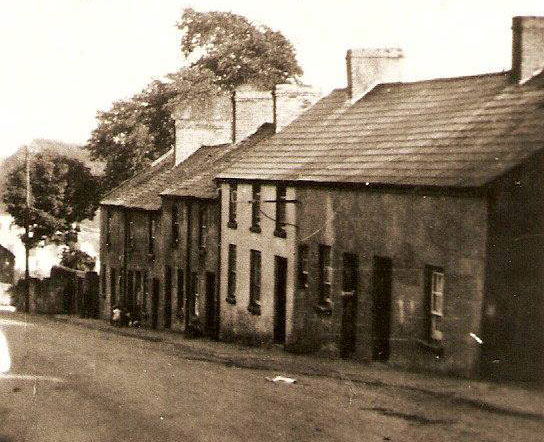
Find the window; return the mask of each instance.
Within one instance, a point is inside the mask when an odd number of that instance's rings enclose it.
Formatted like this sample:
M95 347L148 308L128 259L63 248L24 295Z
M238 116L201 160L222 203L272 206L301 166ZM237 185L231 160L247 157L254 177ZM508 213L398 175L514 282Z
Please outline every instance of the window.
M126 239L127 243L126 244L128 249L131 250L134 248L134 225L133 214L129 212L127 213L126 214Z
M176 246L178 244L179 240L179 218L178 207L176 203L172 203L171 214L171 230L172 246Z
M185 294L184 287L184 274L183 269L178 269L177 274L177 315L180 320L184 317L184 292Z
M349 253L344 253L343 258L343 280L342 291L344 296L351 296L355 294L357 290L357 282L358 264L357 255Z
M330 311L331 307L331 289L333 273L333 269L331 265L331 247L326 245L319 245L319 294L318 307L323 311Z
M106 275L106 265L102 264L101 267L100 275L101 285L100 283L101 289L101 295L104 297L106 293L106 286L107 282Z
M148 217L148 252L150 255L154 255L156 228L156 220L154 214L149 214Z
M229 216L228 227L233 228L237 228L237 184L232 182L229 186Z
M428 293L427 296L429 304L430 319L429 336L431 341L442 341L443 335L441 327L441 323L444 312L443 313L444 283L444 272L442 268L430 266L426 267L427 280L426 284Z
M236 304L236 254L237 252L236 245L232 244L229 244L228 253L228 275L227 296L226 301L231 304Z
M105 223L106 223L105 227L106 235L106 247L109 247L111 244L111 221L112 215L110 210L106 208L106 218Z
M261 313L260 301L261 289L261 252L254 250L250 250L250 297L248 309L252 314L260 315Z
M252 184L252 223L250 229L252 232L261 233L260 224L260 216L261 192L261 188L260 184Z
M112 308L117 302L116 295L116 269L111 267L110 272L110 302Z
M192 281L191 285L193 294L192 307L192 311L191 311L193 319L194 318L198 318L199 314L199 280L198 273L193 271L192 276Z
M286 236L285 226L286 222L286 189L285 185L278 185L276 188L276 217L275 215L276 225L274 235L280 237L285 238Z
M300 245L298 249L298 288L303 289L308 289L308 254L309 250L307 245Z
M208 225L208 208L203 205L199 205L199 221L198 240L199 248L202 250L206 248L207 239Z
M142 286L143 284L142 293L142 318L146 320L147 308L147 303L149 290L148 281L148 272L144 270L142 278Z

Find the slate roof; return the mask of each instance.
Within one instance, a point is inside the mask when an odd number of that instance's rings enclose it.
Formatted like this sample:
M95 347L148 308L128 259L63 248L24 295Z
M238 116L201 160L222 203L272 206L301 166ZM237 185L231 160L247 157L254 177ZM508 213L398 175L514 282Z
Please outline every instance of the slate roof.
M217 188L213 181L214 176L234 161L241 158L245 152L256 144L274 133L274 127L270 124L264 124L256 133L236 145L229 144L212 146L203 146L174 168L174 153L170 152L159 159L149 168L127 180L107 194L101 202L102 205L116 206L132 209L155 211L161 209L161 196L169 196L207 198L217 198Z
M161 192L161 196L190 197L211 199L218 196L216 184L214 182L214 177L234 162L243 158L246 153L259 143L273 135L275 131L274 125L266 123L261 126L256 132L244 140L235 145L211 146L203 146L196 152L201 152L206 157L206 161L199 165L200 166L182 179L176 181L165 190Z
M519 85L511 83L509 72L476 76L405 83L380 84L353 105L348 98L346 90L335 90L316 104L281 132L247 152L241 159L218 175L222 179L279 180L324 183L344 183L427 186L477 187L491 181L544 147L544 88L536 82Z

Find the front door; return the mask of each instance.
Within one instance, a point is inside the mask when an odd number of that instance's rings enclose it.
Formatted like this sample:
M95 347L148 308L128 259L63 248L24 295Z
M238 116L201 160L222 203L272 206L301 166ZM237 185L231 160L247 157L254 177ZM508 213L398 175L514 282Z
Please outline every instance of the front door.
M216 304L215 281L215 273L211 272L207 272L206 275L206 335L213 338L217 338L216 313Z
M160 289L160 280L157 278L153 278L153 284L151 312L151 325L153 329L156 329L158 325L159 297Z
M353 254L345 253L343 259L342 313L341 340L341 356L344 358L349 358L355 350L356 336L357 302L358 270L358 266L357 255Z
M283 344L285 343L286 329L286 287L287 265L287 259L279 256L275 256L275 286L274 293L275 293L274 300L274 343Z
M171 326L172 312L172 270L170 266L167 266L165 270L165 290L164 313L164 328L168 330Z
M392 267L391 259L383 257L374 257L373 274L373 297L372 316L373 360L385 361L389 359L390 349L389 341L390 335L391 303L391 289Z

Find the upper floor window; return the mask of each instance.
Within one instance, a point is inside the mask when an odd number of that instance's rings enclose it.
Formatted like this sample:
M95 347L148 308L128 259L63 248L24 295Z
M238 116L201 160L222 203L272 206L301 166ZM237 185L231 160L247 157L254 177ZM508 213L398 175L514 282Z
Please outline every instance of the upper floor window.
M148 217L148 253L153 255L155 246L156 226L156 219L154 215L155 214L149 214Z
M237 184L232 182L229 186L229 212L228 217L229 215L228 227L235 228L237 227Z
M344 295L353 295L357 292L358 278L358 262L357 255L349 253L344 253L343 258L343 272L342 291Z
M126 223L127 232L126 233L127 246L130 250L134 248L134 239L135 234L134 229L134 221L132 213L128 212L126 216L127 216Z
M256 250L250 250L250 297L248 309L252 314L260 315L261 313L260 299L261 293L261 252Z
M204 249L206 248L208 229L208 208L203 205L199 205L199 221L198 240L199 248Z
M228 253L228 273L227 292L227 296L226 301L231 304L236 304L236 271L237 249L235 244L229 244Z
M330 310L331 306L331 290L333 275L333 270L331 262L332 254L331 247L327 245L319 245L319 295L318 306L323 310Z
M111 223L112 215L111 210L107 209L106 210L105 224L106 242L106 246L109 247L111 243Z
M252 187L252 222L250 230L257 233L260 233L261 229L260 230L261 200L261 188L260 184L253 184Z
M171 231L172 245L175 246L179 241L179 218L178 205L175 203L172 204L171 213Z
M286 185L278 185L276 188L276 215L275 217L276 223L274 235L285 238L286 236L285 226L286 222Z
M427 294L429 305L430 319L429 317L430 324L429 333L431 341L441 341L443 338L442 326L441 322L444 314L444 271L442 268L430 266L426 266Z
M298 287L301 289L308 289L308 254L309 250L307 245L300 245L298 249Z

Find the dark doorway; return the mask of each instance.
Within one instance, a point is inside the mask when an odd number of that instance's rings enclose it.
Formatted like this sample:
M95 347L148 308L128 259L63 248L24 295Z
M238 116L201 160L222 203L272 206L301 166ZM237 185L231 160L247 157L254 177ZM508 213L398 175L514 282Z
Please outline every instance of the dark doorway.
M374 257L373 274L373 293L372 318L373 360L385 361L389 359L390 351L389 339L390 335L391 299L391 288L392 266L391 259L383 257Z
M348 253L345 253L343 257L343 277L342 300L342 315L341 338L341 357L348 358L355 352L356 336L357 306L358 267L357 255Z
M278 344L284 344L286 335L286 288L287 266L287 259L279 256L275 256L275 272L274 305L274 342Z
M159 302L160 284L160 280L157 278L153 278L153 287L151 303L152 303L151 308L151 328L156 329L158 325L158 318Z
M216 305L215 298L216 300L215 287L215 273L211 272L207 272L206 275L206 333L208 337L216 338L217 333L216 309Z
M171 326L172 314L172 270L170 266L166 266L165 273L165 289L164 312L164 328L168 330Z

